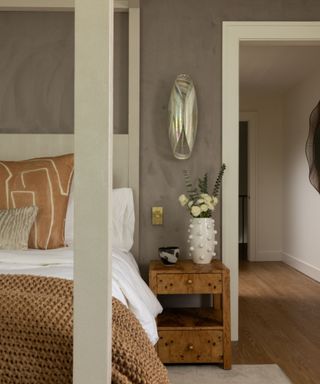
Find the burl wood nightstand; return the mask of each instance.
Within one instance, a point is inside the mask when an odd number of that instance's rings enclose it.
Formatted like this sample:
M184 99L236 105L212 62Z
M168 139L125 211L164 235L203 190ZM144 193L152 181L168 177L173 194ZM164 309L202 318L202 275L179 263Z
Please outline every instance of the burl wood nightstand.
M160 338L156 346L159 357L163 363L222 363L225 369L231 369L230 311L230 277L229 270L219 261L213 261L212 263L203 265L195 264L190 260L182 260L173 266L165 266L159 261L151 261L149 268L149 286L156 295L185 294L212 294L212 307L204 308L186 308L166 309L157 317L157 325Z

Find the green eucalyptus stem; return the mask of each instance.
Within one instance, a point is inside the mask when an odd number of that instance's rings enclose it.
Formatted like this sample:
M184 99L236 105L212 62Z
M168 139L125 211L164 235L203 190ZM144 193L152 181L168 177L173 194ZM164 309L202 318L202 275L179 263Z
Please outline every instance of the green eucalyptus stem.
M184 175L185 183L187 191L188 197L192 200L197 197L198 193L199 195L198 189L193 187L191 179L190 172L189 170L185 170L183 171Z
M220 171L216 180L213 191L213 196L217 197L220 191L221 186L222 182L222 180L226 167L227 166L223 163L221 166Z

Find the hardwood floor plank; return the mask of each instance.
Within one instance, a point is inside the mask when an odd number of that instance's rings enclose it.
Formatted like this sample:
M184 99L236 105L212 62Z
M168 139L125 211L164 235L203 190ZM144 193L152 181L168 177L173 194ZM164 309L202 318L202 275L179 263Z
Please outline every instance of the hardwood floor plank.
M269 262L251 263L245 262L240 264L239 311L239 342L233 345L233 362L239 364L261 364L276 363L282 368L294 384L320 384L320 284L307 277L281 262Z

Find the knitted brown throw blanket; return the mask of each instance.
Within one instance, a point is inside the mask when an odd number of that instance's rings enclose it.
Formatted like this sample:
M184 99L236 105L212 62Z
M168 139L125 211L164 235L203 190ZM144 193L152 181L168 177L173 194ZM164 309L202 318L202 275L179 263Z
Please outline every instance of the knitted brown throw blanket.
M150 342L146 334L138 321L130 311L118 301L114 299L113 304L112 327L113 342L112 343L112 382L119 384L169 384L166 370L158 358L154 348Z
M62 279L32 276L8 275L0 275L0 384L72 384L72 365L73 331L72 310L73 282ZM114 298L113 303L113 341L112 345L113 361L112 382L122 384L164 384L168 383L166 371L160 361L140 324L129 310Z

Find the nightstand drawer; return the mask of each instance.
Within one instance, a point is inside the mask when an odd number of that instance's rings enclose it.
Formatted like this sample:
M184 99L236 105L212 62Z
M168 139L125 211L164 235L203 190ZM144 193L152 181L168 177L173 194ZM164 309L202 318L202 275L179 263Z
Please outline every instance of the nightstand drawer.
M181 330L179 331L159 331L159 336L160 338L157 344L157 349L160 360L164 363L205 363L216 362L218 363L223 361L223 338L222 331L208 330L192 330L187 331Z
M157 277L157 294L205 294L222 293L222 281L221 274L158 274Z

